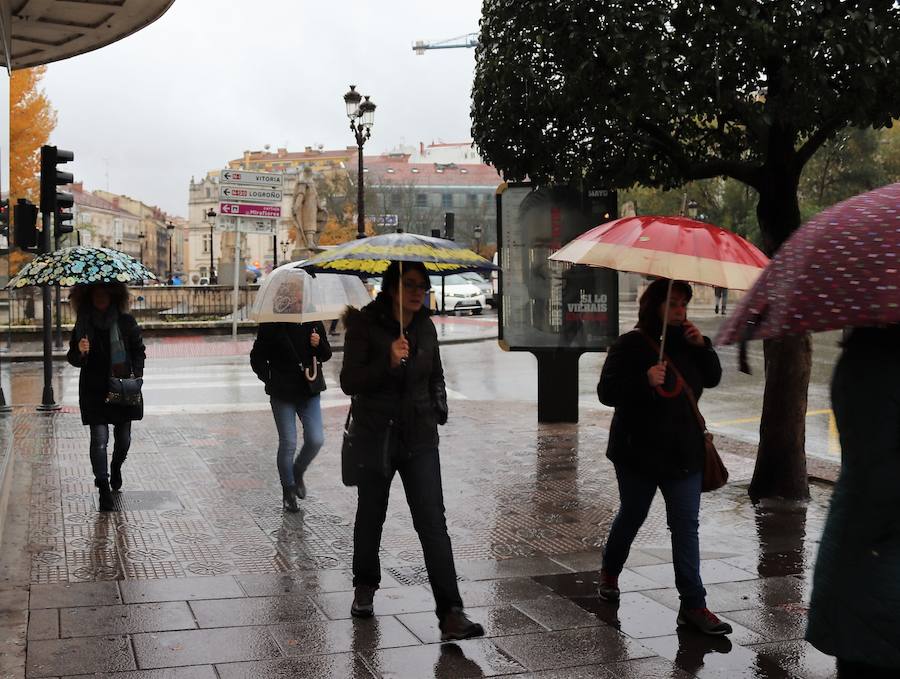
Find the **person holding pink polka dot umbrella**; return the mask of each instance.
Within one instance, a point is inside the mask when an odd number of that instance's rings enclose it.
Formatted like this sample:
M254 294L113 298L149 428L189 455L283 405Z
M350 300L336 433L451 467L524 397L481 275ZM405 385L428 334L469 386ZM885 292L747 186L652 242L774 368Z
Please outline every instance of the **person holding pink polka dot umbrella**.
M837 658L838 677L900 677L900 182L851 198L824 211L800 228L781 248L718 333L716 344L742 343L742 370L747 368L743 347L749 340L841 329L845 331L843 350L832 375L831 398L842 450L841 473L836 485L816 560L806 639L821 651Z

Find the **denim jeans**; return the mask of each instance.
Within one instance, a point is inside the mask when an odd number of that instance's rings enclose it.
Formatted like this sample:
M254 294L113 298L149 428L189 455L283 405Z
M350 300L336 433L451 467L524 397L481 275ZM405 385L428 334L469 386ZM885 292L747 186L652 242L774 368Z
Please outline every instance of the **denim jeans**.
M272 396L270 402L279 438L279 444L277 452L277 465L282 487L292 486L300 480L294 478L294 457L297 446L297 424L296 417L299 417L303 427L303 444L297 458L297 468L300 473L304 473L325 442L319 394L306 399L298 402L285 401Z
M684 608L705 608L705 590L701 581L698 531L702 473L698 472L686 478L657 480L643 475L624 466L615 465L620 497L620 507L611 527L603 555L603 569L611 575L618 576L624 567L633 541L644 521L650 508L657 489L661 490L665 501L668 527L670 531L676 584Z
M109 424L97 424L89 425L90 437L89 451L92 468L96 481L109 480L107 457L107 452L109 437ZM131 422L127 421L123 423L114 425L114 436L113 459L120 462L125 460L130 447L131 437Z
M436 615L442 620L451 607L462 607L450 540L447 529L443 499L439 452L435 449L420 453L399 463L395 470L400 474L415 528L422 546L426 568L436 604ZM358 485L358 504L354 531L353 586L366 585L378 588L381 576L379 554L382 531L387 509L392 479L373 471L362 471Z

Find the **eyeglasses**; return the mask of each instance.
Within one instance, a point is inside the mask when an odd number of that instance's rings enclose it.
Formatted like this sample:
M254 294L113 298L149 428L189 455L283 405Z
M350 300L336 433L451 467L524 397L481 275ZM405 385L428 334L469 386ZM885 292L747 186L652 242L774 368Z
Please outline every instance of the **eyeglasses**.
M427 292L431 288L430 284L426 283L417 284L409 281L403 281L403 286L404 290L411 292L417 291Z

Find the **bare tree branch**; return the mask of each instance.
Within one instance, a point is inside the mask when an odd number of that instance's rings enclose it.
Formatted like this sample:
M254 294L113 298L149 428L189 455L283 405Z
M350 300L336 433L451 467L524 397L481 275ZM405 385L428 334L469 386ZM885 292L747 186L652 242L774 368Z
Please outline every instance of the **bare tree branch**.
M797 170L801 170L820 147L836 132L848 123L846 116L842 115L835 115L827 121L812 135L807 139L797 152L795 157L795 161L798 165Z

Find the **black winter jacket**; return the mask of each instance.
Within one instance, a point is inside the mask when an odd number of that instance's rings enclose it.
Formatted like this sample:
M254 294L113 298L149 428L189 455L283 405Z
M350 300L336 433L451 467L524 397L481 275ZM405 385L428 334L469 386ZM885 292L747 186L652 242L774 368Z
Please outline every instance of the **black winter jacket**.
M664 397L648 384L647 371L659 359L643 334L635 330L621 336L611 348L604 364L597 389L600 402L616 408L610 430L607 457L612 461L657 479L683 478L702 469L705 449L703 433L685 393L671 398ZM676 366L699 400L705 387L716 387L721 377L721 365L709 339L704 337L705 347L695 347L684 340L682 328L670 328L666 340L666 355ZM675 385L675 374L669 368L664 388L671 391Z
M390 346L399 337L400 327L398 321L393 317L389 299L383 294L361 310L349 309L343 318L346 329L343 364L340 376L342 390L352 397L352 419L351 432L359 466L372 469L383 469L384 460L398 461L437 448L439 440L437 426L445 424L448 414L446 390L436 330L426 308L417 312L405 332L410 348L410 356L405 366L392 368L390 364Z
M79 333L72 332L67 359L70 364L81 369L79 380L79 403L83 425L106 424L116 424L143 419L143 406L106 405L105 400L109 390L109 379L111 374L109 330L95 327L88 315L78 320ZM143 377L145 359L145 349L140 328L136 320L129 314L123 313L118 316L119 328L126 350L131 372L137 377ZM86 357L82 357L78 347L81 335L86 333L90 344L90 351Z
M257 336L250 354L251 369L265 385L266 393L281 400L295 403L309 398L311 394L308 381L300 367L311 368L314 357L323 363L331 358L332 352L323 323L317 321L300 324L296 323L260 323ZM314 329L321 339L315 350L310 343L310 337Z

